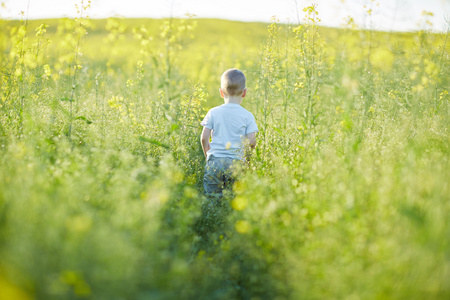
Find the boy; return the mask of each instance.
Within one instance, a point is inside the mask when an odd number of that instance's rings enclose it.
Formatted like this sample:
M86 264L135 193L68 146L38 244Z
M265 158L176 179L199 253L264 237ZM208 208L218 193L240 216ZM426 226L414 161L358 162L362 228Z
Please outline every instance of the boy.
M225 103L223 105L210 109L201 124L204 127L201 135L201 143L206 159L206 165L204 179L204 188L207 196L217 199L222 198L224 189L230 187L233 182L232 170L232 166L235 161L244 161L249 158L249 152L250 148L254 148L256 144L256 133L258 129L253 114L246 110L240 105L246 94L246 79L244 74L238 69L229 69L222 74L221 79L221 83L220 94ZM210 143L210 136L212 139Z

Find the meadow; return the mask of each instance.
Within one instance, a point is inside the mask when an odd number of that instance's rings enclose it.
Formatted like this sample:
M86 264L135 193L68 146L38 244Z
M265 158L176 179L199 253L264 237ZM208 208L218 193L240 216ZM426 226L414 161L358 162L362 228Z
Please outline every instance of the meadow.
M361 30L349 18L347 29L322 28L314 6L301 11L302 23L247 23L208 19L123 19L89 20L87 7L79 7L77 19L0 21L0 300L57 299L450 299L450 204L449 200L450 48L448 32L434 33L427 29L427 13L416 32L402 33ZM250 163L240 171L238 180L219 208L209 209L201 187L205 163L199 140L202 120L208 109L223 102L218 93L221 73L231 67L240 68L247 76L248 92L242 105L254 114L260 131ZM201 212L210 211L209 219Z

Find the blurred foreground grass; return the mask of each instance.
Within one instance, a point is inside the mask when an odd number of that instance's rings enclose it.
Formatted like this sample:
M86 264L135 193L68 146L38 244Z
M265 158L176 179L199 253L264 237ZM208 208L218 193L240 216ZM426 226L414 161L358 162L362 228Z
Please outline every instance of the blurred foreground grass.
M312 11L304 26L205 20L90 20L60 20L30 21L27 25L1 20L2 66L0 114L0 299L448 299L450 295L449 150L449 47L446 34L434 34L424 30L413 33L393 33L317 27ZM221 73L229 67L240 67L248 77L249 93L242 105L254 113L260 130L256 153L234 188L234 196L224 201L225 216L219 211L220 228L209 232L209 241L201 240L196 231L204 199L201 187L204 161L198 140L200 122L207 109L222 102L217 93Z

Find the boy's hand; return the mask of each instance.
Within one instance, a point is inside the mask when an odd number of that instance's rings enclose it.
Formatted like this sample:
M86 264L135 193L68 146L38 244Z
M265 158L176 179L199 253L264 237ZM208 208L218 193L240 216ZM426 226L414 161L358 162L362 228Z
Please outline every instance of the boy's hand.
M208 128L204 127L201 135L201 139L200 139L205 158L207 157L207 151L211 150L210 149L210 147L209 143L212 130Z
M253 132L246 135L246 136L248 140L248 144L251 149L254 149L256 145L256 132Z

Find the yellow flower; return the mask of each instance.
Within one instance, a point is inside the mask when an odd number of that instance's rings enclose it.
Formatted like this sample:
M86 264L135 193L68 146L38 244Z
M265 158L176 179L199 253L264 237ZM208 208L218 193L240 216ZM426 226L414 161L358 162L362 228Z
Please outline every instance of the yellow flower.
M239 196L238 195L231 203L231 205L234 210L240 211L244 210L247 206L248 203L246 198Z
M14 75L17 77L20 77L22 74L22 68L18 67L15 71Z
M428 78L424 76L422 76L421 81L421 82L423 86L427 86L428 82Z
M0 287L2 299L9 299L26 300L33 299L32 295L27 294L26 291L8 281L6 278L0 277Z
M249 232L251 228L250 223L244 220L238 220L235 224L235 228L238 233L244 234Z

